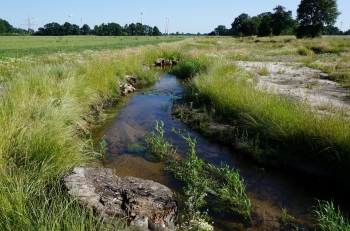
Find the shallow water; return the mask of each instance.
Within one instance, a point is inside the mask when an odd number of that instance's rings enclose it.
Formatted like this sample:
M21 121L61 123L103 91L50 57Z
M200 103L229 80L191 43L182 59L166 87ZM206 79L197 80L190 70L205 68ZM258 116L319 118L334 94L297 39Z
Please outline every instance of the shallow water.
M321 185L317 182L304 184L300 177L292 176L259 167L240 155L231 151L229 147L225 147L211 142L190 129L172 116L170 112L174 95L181 97L182 91L181 82L174 76L164 74L160 77L161 81L152 86L138 89L136 93L126 96L123 107L118 107L115 118L94 134L97 141L104 135L107 143L106 166L115 170L117 175L121 177L129 175L162 183L178 193L182 192L183 184L175 179L172 174L164 171L162 163L152 162L145 151L139 150L138 144L142 136L153 128L157 122L164 121L165 136L177 149L177 154L184 155L189 148L186 141L171 132L172 128L180 130L185 134L189 134L197 140L196 148L198 156L207 162L218 165L222 162L226 162L230 167L238 168L247 186L247 195L251 199L255 212L253 225L248 226L236 217L232 216L222 216L209 209L209 213L213 218L216 230L281 230L279 220L282 215L282 208L286 210L291 222L311 227L310 212L311 207L316 204L315 198L331 200L331 196L315 186Z

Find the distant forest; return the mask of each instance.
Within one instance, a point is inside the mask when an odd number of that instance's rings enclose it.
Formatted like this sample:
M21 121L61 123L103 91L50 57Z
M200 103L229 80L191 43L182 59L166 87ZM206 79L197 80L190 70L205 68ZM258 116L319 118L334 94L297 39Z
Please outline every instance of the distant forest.
M39 28L36 32L32 29L27 30L15 28L6 21L7 20L0 19L0 35L23 35L28 34L40 36L55 36L78 35L87 35L110 36L161 36L162 34L156 26L153 27L139 23L133 24L135 23L127 24L123 27L116 23L112 23L97 25L93 28L90 28L86 23L80 28L78 25L67 22L61 25L55 22L49 23Z
M273 10L273 12L265 12L252 17L245 13L243 13L236 17L231 24L231 28L227 28L223 25L220 25L211 32L205 34L203 35L216 36L269 36L292 35L296 35L298 38L298 30L301 31L300 20L294 19L292 15L292 11L287 11L285 7L278 5ZM9 24L6 20L0 19L0 35L23 35L28 34L40 36L54 36L77 35L119 36L158 36L165 35L155 26L153 27L139 23L135 23L127 24L123 27L117 23L111 23L96 25L91 29L86 23L80 27L78 25L67 22L61 25L55 22L49 23L39 28L36 32L32 29L27 30L16 28ZM350 35L350 30L342 31L333 24L324 26L322 21L320 26L315 33L307 34L299 37L314 37L320 35ZM195 34L187 33L186 34L182 33L176 32L169 35L202 35L199 33ZM333 16L334 22L337 16L337 11ZM303 0L301 1L309 2L314 0ZM310 28L306 28L306 30L310 30ZM311 9L315 10L319 9Z
M265 12L258 15L252 17L245 13L243 13L236 17L232 23L229 29L224 25L220 25L207 35L215 36L216 35L224 36L226 35L237 36L270 36L291 35L295 35L298 28L298 21L292 17L292 11L286 11L285 7L279 5L275 7L273 12ZM339 28L332 25L322 27L321 35L350 35L350 30L342 32Z

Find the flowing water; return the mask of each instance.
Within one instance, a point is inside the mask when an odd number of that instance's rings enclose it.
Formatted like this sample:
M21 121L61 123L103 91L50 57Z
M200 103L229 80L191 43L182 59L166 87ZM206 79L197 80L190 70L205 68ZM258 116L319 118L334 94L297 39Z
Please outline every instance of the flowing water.
M146 152L139 147L140 140L146 131L150 131L160 121L164 121L165 138L170 141L177 150L177 154L184 155L189 149L188 144L178 135L171 133L172 128L180 130L185 134L189 134L197 140L196 148L198 157L203 158L205 162L218 165L222 162L226 162L230 167L238 168L247 186L246 191L253 205L254 210L253 225L244 224L241 220L234 216L217 214L209 207L209 215L213 217L215 230L281 230L281 218L289 216L288 221L311 228L310 210L316 203L315 198L331 200L332 196L320 189L324 187L318 180L303 182L302 178L285 173L277 172L259 167L242 156L225 147L211 142L187 127L172 116L170 112L174 95L181 98L182 90L181 81L174 76L164 74L160 76L160 81L153 85L139 89L134 93L124 98L122 106L115 109L116 117L95 133L95 139L100 140L104 135L107 146L105 166L114 169L117 175L121 177L128 175L158 182L167 186L178 193L182 193L182 188L184 184L175 179L172 173L164 171L162 163L153 162Z

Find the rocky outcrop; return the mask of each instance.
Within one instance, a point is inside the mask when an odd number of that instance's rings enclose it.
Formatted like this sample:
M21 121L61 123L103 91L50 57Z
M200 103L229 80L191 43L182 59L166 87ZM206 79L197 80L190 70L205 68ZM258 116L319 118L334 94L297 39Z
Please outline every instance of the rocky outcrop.
M120 91L123 96L129 93L135 92L136 91L135 87L131 86L133 85L128 84L124 83L126 84L120 84L119 87Z
M137 78L133 76L127 75L126 74L125 79L130 85L135 86L137 85Z
M125 96L126 94L135 92L136 90L135 86L137 85L137 78L133 76L127 75L126 74L125 79L127 83L121 83L120 82L119 87L121 94L121 95Z
M64 176L62 180L64 186L70 195L78 197L81 205L92 206L102 216L107 223L112 224L116 224L120 218L126 218L128 225L137 227L142 230L175 230L175 225L177 217L177 202L173 200L171 190L165 186L155 182L129 176L121 178L115 175L111 169L102 168L78 167L73 170L72 174Z
M173 60L161 58L159 58L155 61L155 65L158 66L163 66L161 67L175 65L179 62L177 60Z

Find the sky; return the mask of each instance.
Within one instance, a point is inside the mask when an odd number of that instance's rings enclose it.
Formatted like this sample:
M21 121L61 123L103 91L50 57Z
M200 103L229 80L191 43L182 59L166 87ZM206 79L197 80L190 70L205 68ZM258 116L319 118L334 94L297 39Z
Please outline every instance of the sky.
M86 0L0 0L0 18L9 22L13 27L18 28L28 29L28 17L37 19L34 24L35 30L49 23L56 22L61 25L67 22L81 26L81 20L92 28L96 25L106 24L113 22L122 25L141 22L141 12L143 12L142 19L142 23L152 27L157 26L161 32L165 32L167 18L168 20L168 33L209 33L215 29L219 25L223 25L229 29L234 19L242 13L246 13L250 16L255 16L261 13L270 12L278 5L284 6L288 11L292 11L294 19L296 16L296 11L301 0L189 0L170 0L166 1L142 0L100 0L98 1ZM338 9L341 13L335 25L344 32L350 29L350 0L337 0Z

